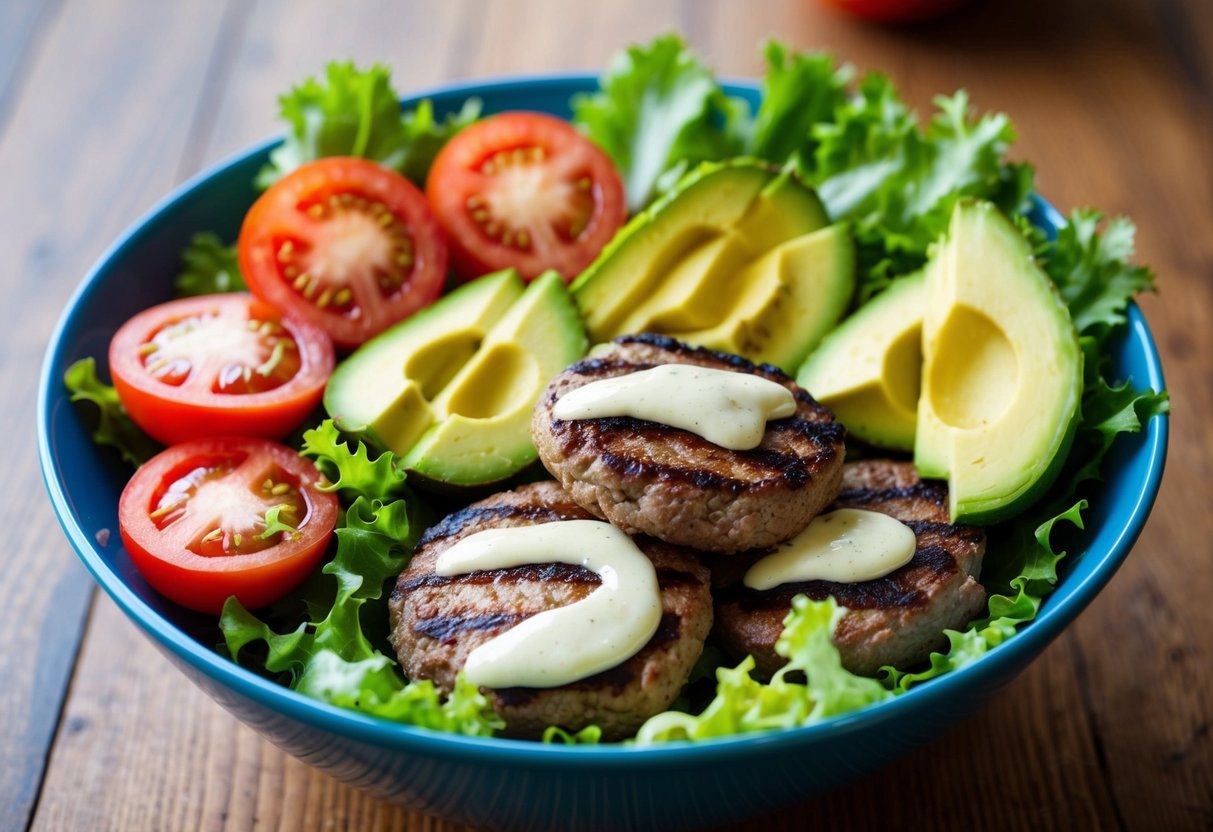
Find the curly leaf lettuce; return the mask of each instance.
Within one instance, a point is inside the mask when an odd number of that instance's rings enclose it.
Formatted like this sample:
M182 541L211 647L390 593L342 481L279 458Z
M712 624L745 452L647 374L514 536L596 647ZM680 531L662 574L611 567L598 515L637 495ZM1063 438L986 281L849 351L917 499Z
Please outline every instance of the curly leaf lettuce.
M658 184L670 185L700 161L722 159L742 153L747 109L743 101L726 96L710 70L674 35L663 36L646 45L635 45L616 55L601 80L601 92L575 96L572 101L573 121L613 159L624 181L629 208L634 213L650 203L662 188Z
M894 695L876 680L852 674L842 667L840 655L830 639L835 627L846 611L831 598L816 603L798 595L785 621L783 633L776 644L775 651L789 661L766 685L752 678L753 658L748 657L736 667L717 669L717 695L698 716L671 710L650 718L637 733L636 744L644 745L673 740L696 740L811 724L884 700ZM806 683L789 681L788 676L804 674Z
M330 62L322 79L308 78L280 98L281 117L290 125L284 143L270 154L270 162L259 173L256 184L264 189L303 163L327 156L359 156L404 174L422 187L434 156L451 136L479 117L481 105L478 99L469 99L461 110L442 121L435 119L431 102L423 101L415 110L402 114L398 96L391 85L389 68L378 64L362 71L351 62Z
M348 440L337 427L333 419L325 419L319 426L303 432L301 454L312 459L331 484L321 489L331 491L336 490L355 497L383 500L389 497L400 495L406 480L406 474L395 455L386 450L372 460L365 444L358 440ZM350 441L355 445L351 450Z
M764 48L766 70L762 85L762 99L750 127L746 153L781 165L794 157L812 158L818 142L812 130L816 124L831 121L837 108L846 102L854 70L848 65L838 66L832 56L823 52L797 52L776 41L769 41Z
M192 296L230 292L246 291L247 287L239 267L236 245L224 245L217 235L207 232L195 234L181 256L182 270L174 283L179 296Z
M97 376L95 359L88 357L75 362L65 370L64 381L72 402L88 401L98 410L98 424L92 436L94 443L115 448L126 463L139 467L163 448L134 424L123 407L114 387L101 382Z

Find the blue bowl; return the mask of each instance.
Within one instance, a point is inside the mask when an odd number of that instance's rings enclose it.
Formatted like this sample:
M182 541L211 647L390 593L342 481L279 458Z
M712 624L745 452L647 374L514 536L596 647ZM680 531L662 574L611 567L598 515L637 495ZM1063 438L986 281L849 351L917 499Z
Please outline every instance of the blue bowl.
M132 313L169 298L180 252L195 231L210 230L234 240L244 213L255 197L251 182L276 141L269 141L192 178L143 217L106 252L73 296L50 342L40 379L38 437L41 466L54 509L69 540L100 585L173 663L231 713L295 756L345 782L413 808L481 827L512 829L669 829L723 823L806 800L865 775L935 737L1017 675L1092 600L1124 560L1142 528L1160 485L1167 442L1167 419L1155 416L1142 433L1119 441L1108 462L1108 479L1088 518L1087 546L1065 560L1062 579L1031 625L975 663L882 704L814 726L709 742L644 748L547 746L511 740L466 738L374 719L313 701L231 663L211 649L219 636L213 619L185 611L155 593L137 573L116 534L100 546L96 532L117 527L117 500L129 472L91 442L89 428L69 401L61 381L67 365L83 356L105 356L111 334ZM458 108L469 95L482 98L487 112L526 108L568 117L570 95L597 88L593 75L562 75L451 85L427 93L440 115ZM1127 330L1115 349L1117 373L1137 385L1164 388L1155 345L1138 308L1131 306ZM1040 200L1034 220L1052 231L1063 221L1056 211ZM728 91L756 103L759 93L754 85L732 84Z

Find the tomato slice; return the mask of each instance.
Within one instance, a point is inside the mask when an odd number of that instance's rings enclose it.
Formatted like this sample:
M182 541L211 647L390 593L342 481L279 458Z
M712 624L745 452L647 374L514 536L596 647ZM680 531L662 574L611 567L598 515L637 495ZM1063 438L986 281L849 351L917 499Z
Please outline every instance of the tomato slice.
M298 426L318 404L335 362L333 346L325 332L310 324L284 316L280 311L244 292L182 299L153 307L132 317L112 336L108 360L114 385L127 414L146 432L167 445L203 436L240 435L280 438Z
M313 464L290 448L263 439L224 437L187 442L167 449L140 467L123 491L119 503L119 528L127 551L138 570L153 588L177 603L202 612L217 613L232 594L247 608L261 607L283 597L314 569L332 534L339 513L336 495L317 490L322 477ZM267 519L278 523L270 528Z
M441 150L431 168L425 192L450 241L453 266L463 280L512 266L528 281L549 268L558 270L568 282L588 266L626 220L626 205L622 180L608 156L567 122L538 113L514 112L496 115L463 129Z
M257 200L246 215L238 241L240 267L253 294L324 329L339 348L352 348L432 302L440 292L447 273L447 245L422 192L403 176L370 161L351 157L332 157L306 163L274 184Z

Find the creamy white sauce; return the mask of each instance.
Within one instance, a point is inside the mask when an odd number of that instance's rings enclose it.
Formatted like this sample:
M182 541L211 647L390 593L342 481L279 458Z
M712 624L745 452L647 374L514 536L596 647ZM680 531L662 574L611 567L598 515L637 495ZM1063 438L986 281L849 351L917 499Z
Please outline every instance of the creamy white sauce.
M813 580L824 580L845 583L857 583L882 577L908 563L916 551L916 536L910 528L894 518L878 512L845 508L819 515L797 536L779 546L776 551L753 564L742 580L747 587L758 590L771 589L782 584Z
M760 445L768 420L790 417L796 412L796 403L790 391L782 385L755 375L683 364L667 364L622 376L595 381L567 393L554 405L553 414L559 420L573 420L625 416L656 422L692 432L715 444L733 450L748 450Z
M602 584L586 598L574 603L539 613L473 650L463 668L468 682L492 688L517 686L548 688L571 683L620 664L643 648L656 632L663 613L654 566L626 534L608 523L592 520L569 520L522 527L490 529L462 538L438 557L435 570L438 575L451 576L474 571L556 562L582 566L600 575Z

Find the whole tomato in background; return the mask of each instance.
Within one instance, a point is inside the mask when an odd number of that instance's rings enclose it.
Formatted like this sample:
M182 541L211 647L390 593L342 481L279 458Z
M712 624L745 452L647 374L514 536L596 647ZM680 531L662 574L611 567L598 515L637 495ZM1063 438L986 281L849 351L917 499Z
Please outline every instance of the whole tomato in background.
M855 16L876 23L893 24L923 22L943 16L960 8L967 4L968 0L821 0L825 5L838 9Z

